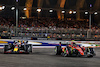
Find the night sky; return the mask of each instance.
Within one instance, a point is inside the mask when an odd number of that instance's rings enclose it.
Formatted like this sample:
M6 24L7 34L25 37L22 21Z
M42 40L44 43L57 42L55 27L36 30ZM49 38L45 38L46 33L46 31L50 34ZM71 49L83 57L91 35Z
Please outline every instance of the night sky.
M15 17L15 10L13 11L12 12L11 7L15 5L15 1L17 0L0 0L0 5L5 5L6 7L4 10L0 11L0 16L7 17L12 16L10 17ZM76 4L77 0L66 0L65 4L64 9L70 10L71 9L76 9ZM48 11L50 7L51 8L56 9L54 8L58 9L56 6L58 0L49 0L50 4L51 5L47 5L46 2L46 0L44 0L43 5L41 8L48 8ZM26 0L19 0L19 7L20 11L19 9L20 13L19 11L20 15L19 13L20 16L25 16L25 14L23 10L23 9L25 6ZM89 10L90 9L89 5L92 4L93 7L94 5L96 0L85 0L85 2L83 8L80 9L85 10ZM48 17L50 15L47 16L48 12L44 10L44 12L42 9L41 16L46 17ZM37 14L36 9L32 9L32 16L38 17L37 16ZM38 0L33 0L33 4L32 7L37 7ZM56 10L52 15L52 17L57 17L57 15ZM92 16L95 17L96 21L100 19L97 17L100 17L100 14L96 15L98 16ZM88 18L88 16L84 16L86 18ZM98 12L100 9L99 7ZM83 16L83 15L81 16L82 18ZM67 14L66 16L68 16Z
M77 8L75 7L76 5L77 0L66 0L65 9L70 8L74 8L72 7ZM15 0L0 0L0 5L15 5ZM46 5L45 0L44 1L43 6L41 7L45 7L52 8L56 6L54 5L56 5L58 0L49 0L51 5L50 6ZM83 5L87 7L85 8L89 8L89 4L93 4L93 6L96 0L87 0L85 1L86 5ZM26 0L19 0L19 5L21 6L25 6L25 4ZM37 1L39 0L33 0L33 7L37 7Z

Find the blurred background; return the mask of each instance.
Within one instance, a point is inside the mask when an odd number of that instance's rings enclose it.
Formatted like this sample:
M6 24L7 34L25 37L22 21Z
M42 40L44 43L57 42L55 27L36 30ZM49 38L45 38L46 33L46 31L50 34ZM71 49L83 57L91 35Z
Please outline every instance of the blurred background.
M40 38L55 39L60 40L58 39L67 40L99 40L100 36L100 0L0 0L0 34L1 38L5 38L20 37L24 37L34 39Z

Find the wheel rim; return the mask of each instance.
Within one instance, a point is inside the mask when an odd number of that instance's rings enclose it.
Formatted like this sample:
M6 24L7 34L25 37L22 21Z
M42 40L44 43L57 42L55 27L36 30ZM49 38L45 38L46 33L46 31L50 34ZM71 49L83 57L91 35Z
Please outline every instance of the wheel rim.
M57 47L55 47L55 53L57 53Z

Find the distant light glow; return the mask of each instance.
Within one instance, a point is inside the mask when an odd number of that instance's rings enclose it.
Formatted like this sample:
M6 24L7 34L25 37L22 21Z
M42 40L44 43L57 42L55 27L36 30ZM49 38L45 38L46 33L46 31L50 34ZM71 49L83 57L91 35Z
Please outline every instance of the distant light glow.
M26 19L26 17L19 17L22 19Z
M74 12L70 10L69 13L70 14L72 14Z
M27 10L27 8L22 9L25 10Z
M5 6L2 6L2 9L5 9Z
M85 14L88 14L88 12L85 12Z
M15 1L18 2L18 0Z
M14 10L15 8L16 7L12 7L11 10Z
M49 12L53 12L53 10L49 10Z
M99 13L97 12L93 13L96 15Z
M39 9L37 9L38 12L42 12L41 11L40 7Z
M62 11L62 13L65 13L65 11Z
M2 7L0 5L0 10L2 10Z
M92 4L90 4L90 7L92 7Z
M73 11L73 14L76 14L76 11Z

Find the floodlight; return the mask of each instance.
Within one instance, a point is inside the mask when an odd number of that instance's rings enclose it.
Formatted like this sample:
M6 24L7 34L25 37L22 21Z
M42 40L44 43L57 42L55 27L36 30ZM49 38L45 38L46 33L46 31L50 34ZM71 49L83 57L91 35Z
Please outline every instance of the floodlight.
M53 12L53 10L49 10L49 12Z
M41 12L41 11L40 7L38 10L37 8L37 12Z
M22 9L25 10L27 10L27 8Z
M76 11L73 11L73 14L76 14Z
M88 14L88 12L85 12L85 14Z
M94 12L95 15L99 14L97 13L99 12Z
M11 10L14 10L15 8L16 7L12 7Z
M64 9L62 12L63 13L65 13Z
M72 14L74 12L70 10L69 13L70 14Z

